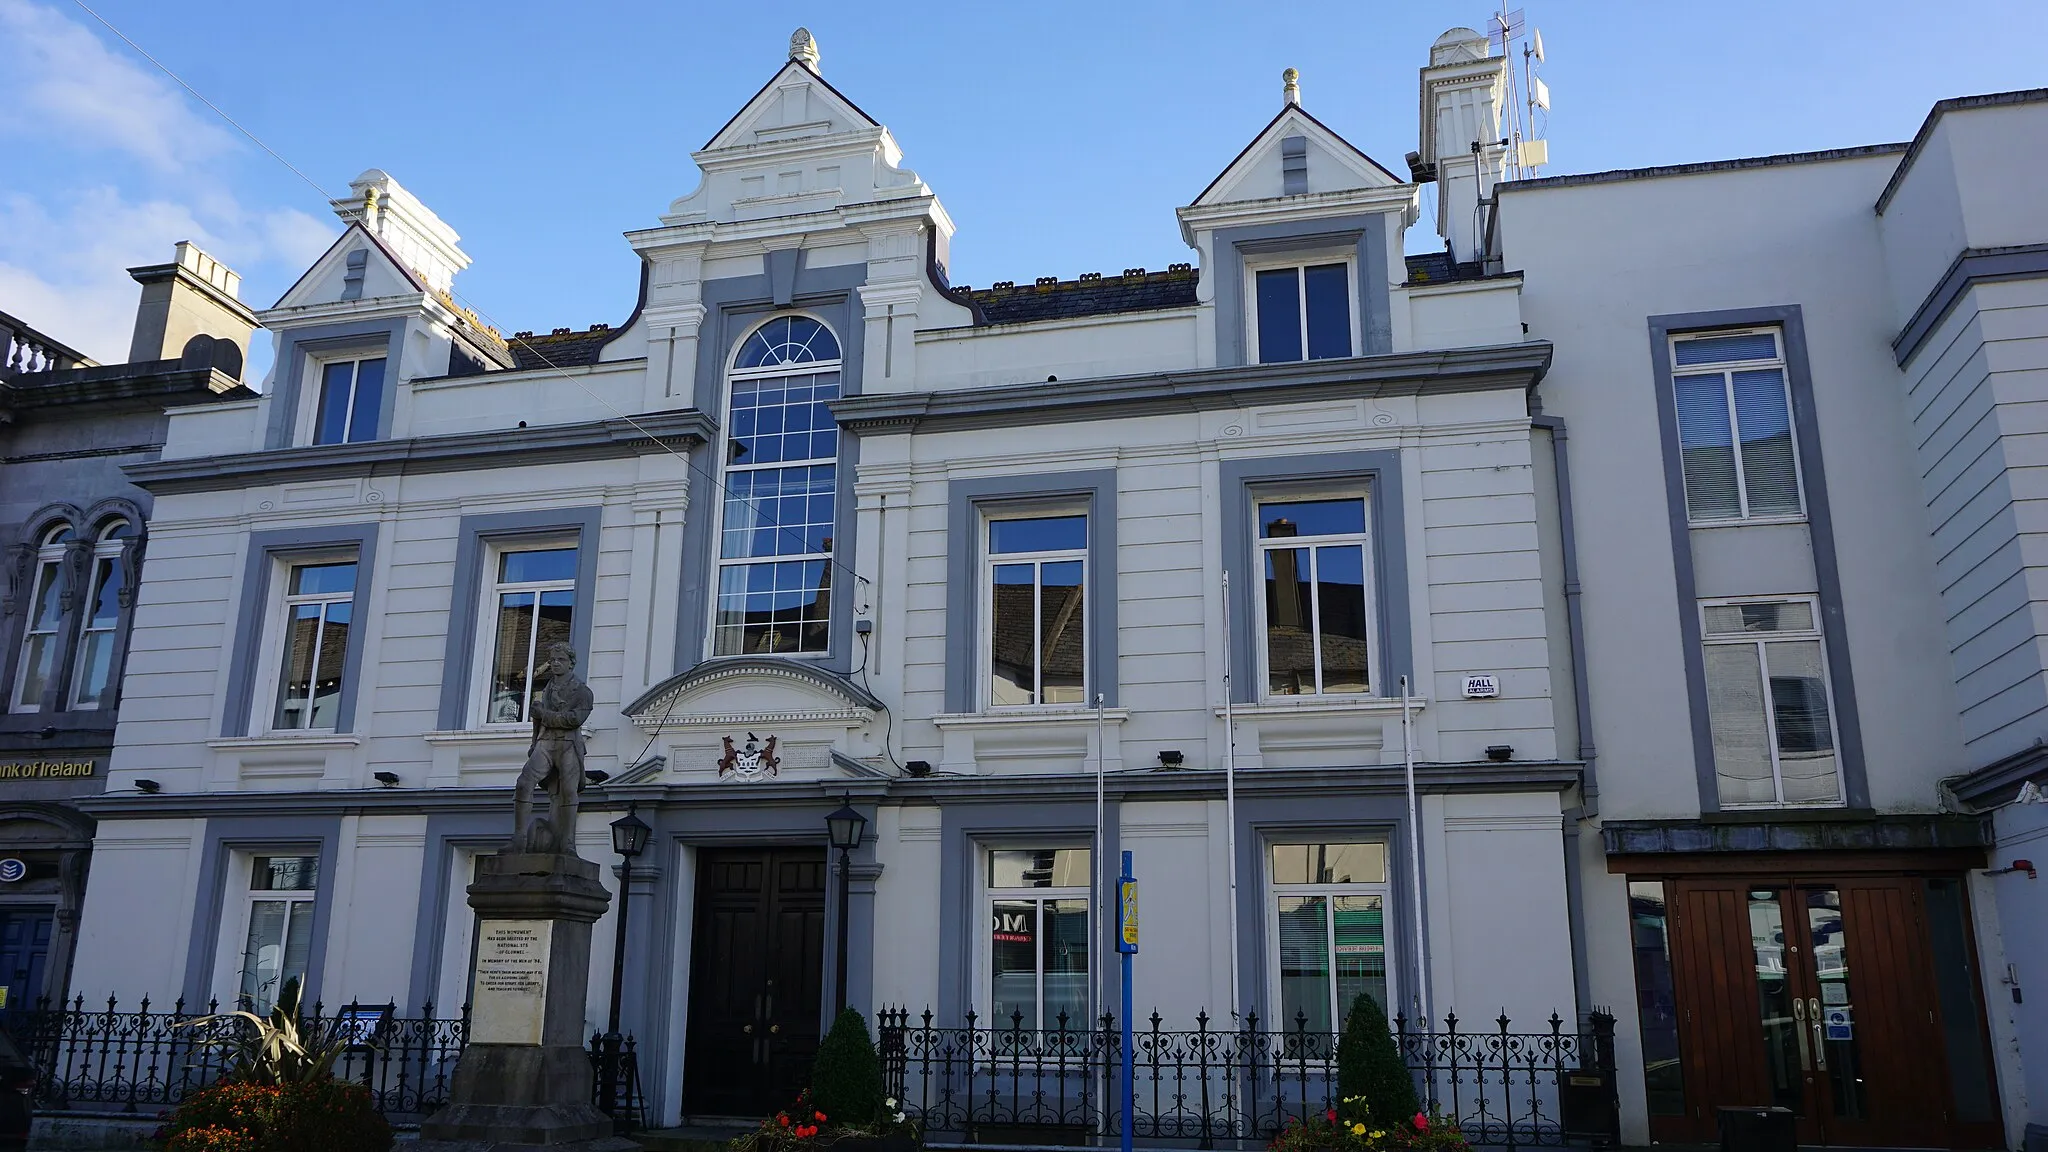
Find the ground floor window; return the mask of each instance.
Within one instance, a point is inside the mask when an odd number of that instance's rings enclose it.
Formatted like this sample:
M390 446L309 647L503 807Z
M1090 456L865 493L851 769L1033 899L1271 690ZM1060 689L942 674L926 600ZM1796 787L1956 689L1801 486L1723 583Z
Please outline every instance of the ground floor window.
M1091 1027L1089 894L1093 853L1087 848L995 849L988 853L986 896L989 930L985 960L991 1028L1057 1029L1063 1026L1084 1031Z
M261 855L253 857L246 899L246 934L241 963L239 997L261 1013L275 1004L286 983L305 978L312 946L313 924L319 870L317 856Z
M1636 979L1638 1011L1643 1047L1648 1110L1651 1115L1681 1115L1685 1114L1681 1056L1664 884L1660 881L1630 880L1628 897Z
M1388 901L1386 844L1379 842L1319 842L1270 845L1269 959L1275 976L1274 1001L1280 1010L1273 1027L1328 1032L1340 1029L1351 1001L1361 993L1372 996L1384 1011L1393 1001L1386 932Z

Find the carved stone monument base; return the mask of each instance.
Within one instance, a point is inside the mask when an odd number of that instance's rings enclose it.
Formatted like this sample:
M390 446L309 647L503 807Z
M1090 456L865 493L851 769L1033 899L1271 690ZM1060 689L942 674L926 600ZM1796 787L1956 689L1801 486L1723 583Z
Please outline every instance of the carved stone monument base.
M571 854L507 853L479 857L475 882L468 887L469 902L479 918L470 1036L451 1079L450 1103L422 1124L419 1152L606 1152L638 1148L633 1142L615 1136L612 1119L592 1105L594 1075L584 1033L592 925L610 904L596 864Z

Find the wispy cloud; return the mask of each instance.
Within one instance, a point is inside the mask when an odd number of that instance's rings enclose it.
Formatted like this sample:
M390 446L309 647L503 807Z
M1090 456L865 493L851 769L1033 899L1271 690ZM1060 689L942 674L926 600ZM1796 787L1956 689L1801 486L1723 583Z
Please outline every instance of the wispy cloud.
M162 173L184 172L231 149L235 141L226 129L202 117L175 86L142 63L118 54L85 26L54 9L21 0L0 0L0 66L9 78L7 99L0 101L0 128L9 134L62 141L67 149L101 148L119 151Z
M338 230L337 223L285 205L244 205L230 186L239 159L257 155L195 102L96 27L56 7L23 0L0 0L0 74L7 75L8 97L0 102L0 137L33 141L40 164L0 175L0 307L104 363L125 359L138 291L125 268L167 261L177 240L191 240L244 275L246 284L288 283L326 248ZM260 288L247 301L258 308L269 305ZM267 359L260 347L251 351L252 371ZM108 164L110 154L132 162Z

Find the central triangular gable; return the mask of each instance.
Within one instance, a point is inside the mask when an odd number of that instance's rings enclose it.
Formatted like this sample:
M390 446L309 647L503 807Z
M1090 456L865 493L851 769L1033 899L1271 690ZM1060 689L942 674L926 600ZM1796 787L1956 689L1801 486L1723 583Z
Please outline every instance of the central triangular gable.
M1316 193L1397 186L1405 182L1297 105L1289 103L1194 200L1195 207L1269 198L1290 194L1286 186L1287 140L1303 140L1302 159L1306 161L1306 191Z
M803 63L791 59L703 146L703 152L882 127L879 123Z
M273 309L335 302L344 299L367 299L428 291L425 285L386 245L357 222L352 222L319 259L272 305ZM359 268L351 268L348 255L359 250L367 253Z

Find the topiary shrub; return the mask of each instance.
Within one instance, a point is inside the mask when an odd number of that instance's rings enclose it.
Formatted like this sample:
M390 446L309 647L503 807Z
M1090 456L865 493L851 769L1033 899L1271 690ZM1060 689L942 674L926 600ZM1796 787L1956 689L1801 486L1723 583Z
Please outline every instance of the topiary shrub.
M873 1125L881 1119L884 1099L881 1064L861 1012L850 1008L842 1011L819 1046L813 1067L810 1103L831 1125L857 1128Z
M1414 1081L1394 1041L1384 1012L1369 995L1359 994L1352 1003L1337 1052L1339 1097L1347 1118L1373 1126L1391 1128L1411 1122L1421 1109Z
M393 1131L377 1109L370 1091L359 1083L329 1079L266 1084L237 1081L214 1084L191 1095L180 1104L160 1132L164 1152L387 1152L393 1146Z

